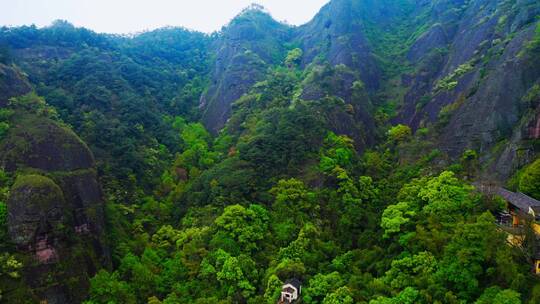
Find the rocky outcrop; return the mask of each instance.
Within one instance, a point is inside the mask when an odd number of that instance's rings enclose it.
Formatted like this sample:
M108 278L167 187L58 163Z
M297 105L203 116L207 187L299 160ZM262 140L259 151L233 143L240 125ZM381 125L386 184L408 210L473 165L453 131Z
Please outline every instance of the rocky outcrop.
M45 300L49 303L77 303L85 299L89 284L88 280L99 268L110 266L110 258L104 235L103 198L97 178L93 156L84 143L70 130L47 118L32 114L17 111L14 115L17 119L7 136L0 144L0 166L17 175L16 180L10 191L8 202L8 229L10 237L20 253L28 257L23 273L24 280L32 290L30 297L36 300Z
M266 70L270 64L282 63L285 50L286 43L300 45L303 51L302 66L305 67L310 64L329 64L333 66L343 65L357 72L353 79L348 77L342 80L350 85L343 90L335 88L348 101L351 97L352 82L360 79L367 90L373 92L380 87L381 73L369 44L363 33L363 24L358 22L364 12L358 1L339 0L328 3L307 25L296 28L292 28L274 21L269 15L257 8L248 9L233 20L222 32L220 37L214 45L216 56L209 88L201 97L200 106L203 111L203 122L213 133L217 133L224 125L231 113L232 103L249 90L253 84L264 78ZM307 87L303 97L310 98L324 94L313 87ZM365 109L358 108L358 112L366 113ZM349 133L356 132L351 128Z
M373 52L365 35L365 5L362 1L346 0L336 0L328 3L321 10L310 22L298 28L295 32L295 40L301 45L304 52L303 62L304 66L322 59L334 66L342 64L358 72L362 81L369 90L373 91L379 88L381 75L380 69L376 62Z
M409 50L407 54L407 59L413 63L417 63L426 57L426 50L433 50L439 48L445 48L448 43L448 38L446 33L443 27L440 23L436 23L428 31L420 36L412 46Z
M8 221L9 232L12 240L17 246L33 251L41 250L49 245L47 238L52 241L58 237L51 235L53 231L60 232L59 228L64 220L63 212L66 208L66 204L61 189L54 181L47 177L35 174L24 175L19 176L11 189L11 193L8 203L9 208ZM38 260L43 261L43 256L37 254ZM51 254L50 257L55 256L55 254Z
M48 120L37 117L33 115L21 113L13 123L9 137L2 142L2 150L5 154L2 156L3 164L6 170L13 171L17 168L21 167L28 167L38 169L49 172L58 171L75 171L75 170L92 168L94 164L94 159L91 152L84 142L72 131Z
M540 4L536 1L523 0L512 3L501 1L473 0L457 5L451 1L444 1L434 4L428 24L433 24L428 31L419 36L408 51L407 59L417 67L415 73L402 75L402 85L408 88L396 122L405 123L414 128L434 125L440 133L437 137L438 147L456 159L467 149L474 149L483 155L482 162L489 173L503 180L518 168L532 159L536 152L534 146L525 142L534 117L523 101L524 97L540 76L539 67L534 67L531 59L524 52L527 43L533 35L536 26L534 17L540 13Z
M10 98L13 97L23 95L31 91L31 87L30 85L22 73L15 67L5 65L0 63L0 107L6 106Z
M290 29L286 26L273 20L272 17L257 7L247 9L234 19L222 32L220 37L214 44L215 53L216 57L211 75L211 82L206 92L201 96L200 107L203 112L203 122L210 131L215 134L224 126L231 113L232 103L239 98L250 89L252 85L263 78L269 64L277 63L284 51L283 42L287 41Z

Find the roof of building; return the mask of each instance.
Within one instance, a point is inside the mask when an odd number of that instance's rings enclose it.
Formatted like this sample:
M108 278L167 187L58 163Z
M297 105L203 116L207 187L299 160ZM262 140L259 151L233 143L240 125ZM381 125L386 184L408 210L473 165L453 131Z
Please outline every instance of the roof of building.
M488 194L495 194L500 196L506 200L509 203L526 213L528 213L530 207L535 213L540 214L540 201L537 200L531 197L519 192L513 192L498 186L494 184L484 183L472 183L479 191Z
M494 193L502 197L511 204L523 211L528 213L529 208L533 209L535 213L540 213L540 201L537 200L522 193L518 192L512 192L500 187L494 188Z
M297 289L299 291L300 291L301 283L298 279L294 278L293 278L291 279L290 279L286 281L285 281L284 285L290 284L291 285Z

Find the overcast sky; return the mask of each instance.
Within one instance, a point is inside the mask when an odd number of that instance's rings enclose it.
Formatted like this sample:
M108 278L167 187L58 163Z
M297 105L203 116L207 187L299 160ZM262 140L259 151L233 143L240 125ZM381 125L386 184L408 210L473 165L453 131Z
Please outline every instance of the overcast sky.
M328 0L0 0L0 25L9 25L13 26L34 24L38 26L45 26L57 19L63 19L72 23L76 26L84 26L97 32L116 33L131 33L170 25L175 26L182 26L204 32L210 32L218 30L251 3L255 2L264 6L276 20L288 22L295 25L299 25L308 22Z

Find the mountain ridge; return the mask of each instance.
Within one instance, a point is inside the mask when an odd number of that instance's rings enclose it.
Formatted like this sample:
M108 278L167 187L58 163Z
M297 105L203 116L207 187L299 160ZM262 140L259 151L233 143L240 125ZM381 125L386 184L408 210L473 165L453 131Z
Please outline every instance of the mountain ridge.
M11 271L0 272L0 293L7 301L115 303L277 303L282 283L293 277L303 279L305 303L492 303L484 299L497 297L533 303L540 298L538 278L529 273L536 253L535 240L525 235L524 247L511 247L495 222L502 223L508 207L500 198L479 194L469 184L474 181L501 184L539 199L540 179L540 2L533 0L331 0L308 23L294 27L276 21L259 6L249 6L220 31L209 35L180 28L165 28L129 36L101 34L60 21L41 29L31 26L0 28L0 251L0 263Z

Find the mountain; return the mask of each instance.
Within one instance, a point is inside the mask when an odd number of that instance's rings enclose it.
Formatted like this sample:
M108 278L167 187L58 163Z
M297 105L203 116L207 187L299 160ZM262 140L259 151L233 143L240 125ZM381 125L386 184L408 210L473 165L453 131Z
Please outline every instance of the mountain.
M203 115L203 120L208 129L216 133L224 126L226 121L231 116L231 104L249 90L252 85L263 78L267 68L273 64L278 64L284 52L283 43L288 40L290 29L286 26L277 22L268 14L263 12L259 7L255 6L246 9L228 24L214 44L215 59L212 65L212 72L210 78L210 84L206 92L202 95L200 107L204 110Z
M218 32L209 35L182 28L169 27L127 36L99 34L61 20L41 29L33 26L0 27L0 299L12 303L278 303L283 282L301 284L301 303L539 303L540 281L534 273L539 262L533 205L524 215L503 198L483 190L501 186L532 203L540 199L540 2L533 0L330 0L306 25L292 26L274 20L263 7L251 4Z
M223 127L230 114L232 102L248 91L250 86L262 77L266 62L276 62L263 52L283 53L276 45L298 45L303 52L301 66L306 68L326 63L333 67L343 65L355 72L335 76L340 84L332 83L330 92L323 92L316 86L309 85L302 88L302 99L319 99L328 94L342 98L347 103L351 103L351 88L355 80L362 81L371 100L355 107L357 113L351 122L342 114L334 121L346 121L345 125L334 128L337 132L353 137L357 143L369 139L374 132L370 103L396 105L394 122L407 124L416 129L439 122L439 114L443 108L460 113L451 116L444 111L449 121L440 132L437 145L452 156L457 157L467 149L480 150L485 156L483 160L500 179L508 178L511 173L534 158L519 159L515 151L522 149L528 150L527 155L534 152L528 144L514 141L513 148L503 153L490 151L496 144L511 137L521 136L523 140L535 139L526 134L519 135L519 125L534 125L535 121L519 121L527 109L519 106L520 101L537 82L536 68L528 56L523 56L523 45L534 36L538 6L533 0L515 3L483 1L331 1L306 25L286 30L276 22L268 24L264 31L275 40L269 41L263 37L242 39L234 21L224 31L217 48L216 70L211 77L213 84L201 100L201 108L205 110L203 122L215 133ZM228 61L221 56L231 56L230 43L248 43L241 49L250 54L258 54L263 58L260 68L235 63L236 72L226 72L220 63ZM261 24L270 17L263 12L249 9L237 18L249 33L256 33L263 27L244 21L260 13ZM213 94L224 83L240 82L246 71L257 74L245 78L250 80L243 85L229 84L226 91L234 96L230 97ZM361 137L355 136L359 129L349 130L350 126L360 121L368 132ZM504 73L510 64L515 75ZM510 83L519 87L506 90L505 86ZM478 121L472 117L490 117L485 121ZM215 96L215 101L207 101L209 94ZM255 41L261 45L251 45Z
M20 256L28 261L22 274L25 284L12 286L17 297L21 295L29 301L37 302L42 299L60 303L81 302L85 299L85 291L89 286L89 277L95 275L97 269L111 267L109 248L105 241L104 212L104 203L102 191L98 181L94 158L87 146L74 132L64 125L54 120L54 111L46 105L43 99L34 94L30 93L20 97L16 97L5 100L2 110L3 123L9 127L0 144L0 162L3 170L15 178L10 190L6 193L7 201L7 233ZM29 92L30 86L27 79L19 70L2 64L0 67L6 76L2 81L6 96L14 96ZM61 282L72 282L68 285Z

